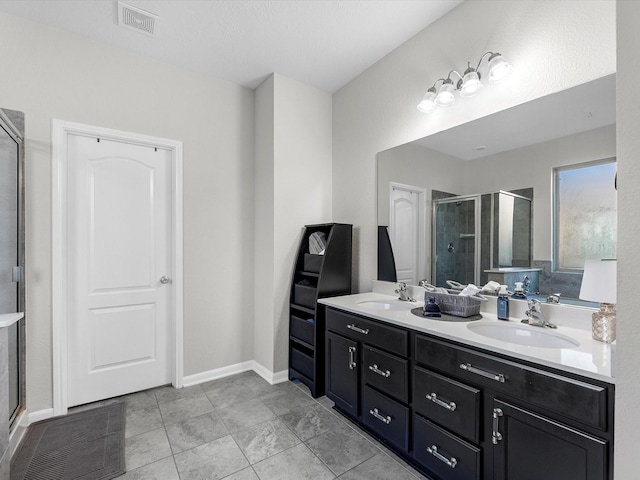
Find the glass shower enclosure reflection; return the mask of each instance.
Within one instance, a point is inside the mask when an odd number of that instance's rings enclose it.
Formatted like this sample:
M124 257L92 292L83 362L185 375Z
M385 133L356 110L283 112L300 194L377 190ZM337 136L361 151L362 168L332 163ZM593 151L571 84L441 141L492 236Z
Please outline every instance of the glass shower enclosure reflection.
M458 196L433 201L433 224L432 283L437 286L446 286L446 280L453 280L463 284L476 283L479 276L480 226L480 195Z
M463 284L473 283L480 286L487 284L488 276L486 270L495 269L530 267L532 260L532 202L530 198L510 192L500 191L481 195L453 196L433 200L432 225L432 283L437 286L447 287L446 280L453 280Z

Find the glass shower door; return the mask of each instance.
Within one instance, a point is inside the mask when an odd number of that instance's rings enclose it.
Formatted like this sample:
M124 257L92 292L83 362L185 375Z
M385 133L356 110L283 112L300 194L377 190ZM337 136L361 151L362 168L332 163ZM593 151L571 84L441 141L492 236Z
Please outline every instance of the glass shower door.
M15 130L15 126L3 110L0 115L0 314L24 312L22 272L23 265L23 222L22 209L23 201L21 151L21 134ZM22 381L21 377L23 352L22 336L24 319L6 328L8 335L8 383L10 426L18 414L21 403ZM20 114L10 110L8 114Z
M478 252L479 230L479 196L471 197L453 197L433 201L433 233L432 278L436 286L447 287L446 280L453 280L463 284L473 283L477 285L479 276Z

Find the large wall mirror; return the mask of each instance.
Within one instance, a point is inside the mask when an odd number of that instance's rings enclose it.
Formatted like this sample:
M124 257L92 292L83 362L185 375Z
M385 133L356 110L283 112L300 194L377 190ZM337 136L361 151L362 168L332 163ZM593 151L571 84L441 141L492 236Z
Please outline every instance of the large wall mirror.
M378 225L388 227L397 271L397 280L417 284L421 279L440 286L446 279L482 285L488 280L495 280L513 287L514 282L526 280L529 292L541 295L560 294L563 301L576 304L582 277L580 265L560 269L557 252L573 252L577 244L574 230L566 232L564 213L558 211L558 198L568 172L593 172L594 183L577 174L577 188L573 188L573 213L578 215L590 205L600 209L608 208L612 221L600 227L609 236L603 240L591 241L594 252L580 253L576 256L615 257L615 78L613 74L379 153L377 159L377 205ZM586 232L587 240L597 235L594 228ZM600 244L609 242L607 248L598 250Z

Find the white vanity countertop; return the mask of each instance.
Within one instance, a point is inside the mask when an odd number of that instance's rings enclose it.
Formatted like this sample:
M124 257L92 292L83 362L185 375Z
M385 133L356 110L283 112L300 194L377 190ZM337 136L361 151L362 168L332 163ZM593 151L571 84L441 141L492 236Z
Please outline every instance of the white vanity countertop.
M23 312L16 312L18 313L0 314L0 328L8 327L19 321L19 320L23 318L24 314Z
M388 323L408 328L490 351L511 356L515 358L536 363L610 383L615 383L612 366L613 364L612 345L593 340L590 330L558 324L558 328L549 331L567 337L579 342L579 346L568 348L547 348L522 345L486 337L473 332L466 327L470 324L478 322L450 322L415 316L409 309L400 311L376 310L358 303L368 301L395 301L398 297L380 293L371 292L365 293L319 299L319 303L342 310L376 319ZM483 318L480 322L493 322L504 324L495 314L481 311ZM509 322L526 328L537 329L542 327L531 327L521 324L518 319L512 318ZM424 302L415 302L412 308L423 306Z

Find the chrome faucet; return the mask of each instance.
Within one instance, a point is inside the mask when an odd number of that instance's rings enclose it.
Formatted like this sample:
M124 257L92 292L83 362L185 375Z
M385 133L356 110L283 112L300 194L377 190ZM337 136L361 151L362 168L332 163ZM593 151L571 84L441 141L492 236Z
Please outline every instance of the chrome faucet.
M527 315L527 319L522 320L522 323L528 324L532 326L553 328L557 328L557 326L549 322L545 319L541 309L541 305L539 301L535 299L527 299L528 306L528 310L524 313Z
M398 286L399 288L395 290L395 293L399 295L398 299L402 301L406 301L413 302L417 301L414 298L410 297L407 288L407 284L404 282L399 282Z

